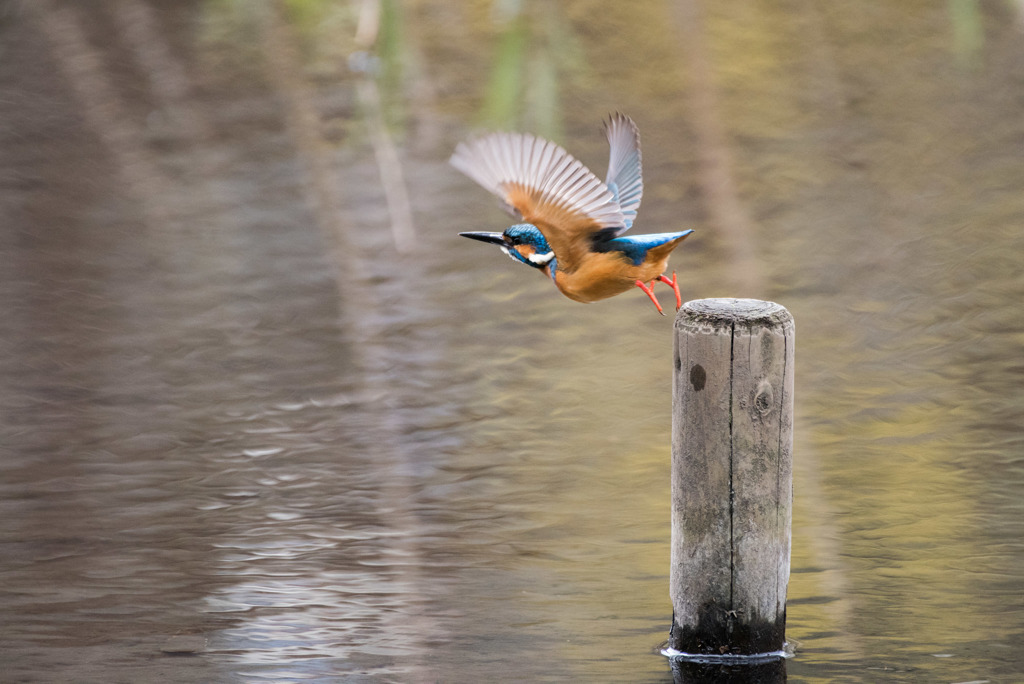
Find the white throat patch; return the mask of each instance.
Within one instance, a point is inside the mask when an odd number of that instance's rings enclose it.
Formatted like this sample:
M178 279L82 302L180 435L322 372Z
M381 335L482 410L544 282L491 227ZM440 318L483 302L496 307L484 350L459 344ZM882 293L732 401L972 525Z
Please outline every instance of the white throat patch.
M554 256L553 252L549 252L542 254L533 254L528 257L529 261L535 264L541 265L545 265L549 263Z
M531 263L542 266L548 264L554 257L554 252L546 252L548 253L539 254L535 253L528 256L527 258ZM505 244L500 246L501 251L515 261L521 261Z

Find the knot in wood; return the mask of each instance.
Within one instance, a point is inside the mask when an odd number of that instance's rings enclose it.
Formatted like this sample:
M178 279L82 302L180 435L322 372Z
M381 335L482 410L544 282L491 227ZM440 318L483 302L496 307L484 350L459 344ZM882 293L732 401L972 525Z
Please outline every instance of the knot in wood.
M700 391L704 389L707 378L706 372L702 365L696 363L692 368L690 374L690 381L694 391Z
M764 415L771 411L775 403L773 389L770 383L766 380L762 380L758 385L754 399L754 407L758 414Z

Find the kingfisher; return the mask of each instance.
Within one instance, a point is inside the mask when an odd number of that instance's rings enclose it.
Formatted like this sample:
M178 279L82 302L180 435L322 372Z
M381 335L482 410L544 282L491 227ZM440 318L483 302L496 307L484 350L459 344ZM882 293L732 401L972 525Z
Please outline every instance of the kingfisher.
M638 286L664 316L664 312L653 291L657 281L673 287L677 311L682 303L675 271L669 279L665 274L670 253L693 231L626 236L637 215L643 191L639 129L631 118L616 112L603 125L610 148L609 168L604 182L562 147L527 133L501 132L475 137L458 145L449 163L499 198L517 223L500 232L461 232L461 236L496 245L513 260L543 272L566 297L578 302L588 303L615 296Z

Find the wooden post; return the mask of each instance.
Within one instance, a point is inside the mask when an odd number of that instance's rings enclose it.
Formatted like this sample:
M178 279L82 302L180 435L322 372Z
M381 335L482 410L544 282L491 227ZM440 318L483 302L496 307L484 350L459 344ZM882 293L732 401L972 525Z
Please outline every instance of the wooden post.
M794 322L787 309L775 303L745 299L706 299L688 302L680 309L675 322L675 368L673 390L671 597L675 613L668 646L678 653L718 656L780 654L784 645L786 594L790 569L794 368Z

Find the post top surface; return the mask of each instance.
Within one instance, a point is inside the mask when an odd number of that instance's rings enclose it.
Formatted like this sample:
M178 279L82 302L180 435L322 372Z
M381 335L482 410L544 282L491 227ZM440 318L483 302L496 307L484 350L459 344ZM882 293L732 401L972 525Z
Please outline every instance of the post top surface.
M709 298L685 302L677 314L677 321L685 320L707 323L734 323L770 325L792 323L793 319L788 310L780 304L763 300L728 298Z

